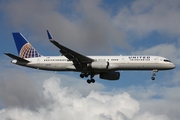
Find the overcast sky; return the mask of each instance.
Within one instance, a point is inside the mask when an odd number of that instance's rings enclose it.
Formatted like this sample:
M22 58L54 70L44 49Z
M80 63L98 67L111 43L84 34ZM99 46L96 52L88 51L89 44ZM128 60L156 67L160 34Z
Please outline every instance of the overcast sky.
M1 0L0 3L0 62L0 118L3 120L17 120L21 119L32 120L60 120L78 120L133 120L179 120L180 102L180 69L180 1L178 0L86 0L33 0L29 1L25 0ZM96 83L88 85L85 79L79 78L79 73L67 72L54 72L35 70L18 66L11 64L11 59L2 53L9 52L17 55L17 51L12 36L12 32L21 32L36 49L43 55L60 55L59 50L48 41L46 33L47 28L51 33L56 41L76 51L85 55L157 55L166 57L176 64L175 70L157 72L156 81L151 80L152 71L121 71L121 77L119 81L107 81L101 80L96 76Z

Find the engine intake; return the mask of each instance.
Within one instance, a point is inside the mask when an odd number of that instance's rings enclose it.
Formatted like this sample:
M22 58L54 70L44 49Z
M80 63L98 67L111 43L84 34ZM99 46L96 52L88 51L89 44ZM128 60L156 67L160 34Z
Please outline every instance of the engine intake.
M100 73L99 77L102 79L111 80L118 80L120 77L120 73L118 72L102 72L104 73Z

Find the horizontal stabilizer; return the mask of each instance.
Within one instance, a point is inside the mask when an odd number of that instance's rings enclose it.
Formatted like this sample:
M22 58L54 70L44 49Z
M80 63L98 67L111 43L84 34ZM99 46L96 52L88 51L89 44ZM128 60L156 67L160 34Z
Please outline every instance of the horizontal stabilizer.
M31 62L20 57L14 55L10 53L3 53L6 55L10 57L11 57L11 58L23 63L28 63Z

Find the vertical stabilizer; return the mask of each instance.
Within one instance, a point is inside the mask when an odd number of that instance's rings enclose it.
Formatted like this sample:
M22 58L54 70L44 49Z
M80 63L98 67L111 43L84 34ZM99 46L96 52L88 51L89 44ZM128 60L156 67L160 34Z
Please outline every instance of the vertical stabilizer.
M35 49L26 39L21 33L13 33L12 32L13 36L16 46L19 56L19 57L24 58L29 58L40 57L41 56Z

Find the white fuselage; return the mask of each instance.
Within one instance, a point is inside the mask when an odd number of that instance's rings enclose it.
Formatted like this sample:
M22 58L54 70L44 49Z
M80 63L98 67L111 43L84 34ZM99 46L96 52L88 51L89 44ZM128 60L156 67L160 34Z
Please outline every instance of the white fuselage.
M96 69L90 68L91 70L100 71L105 71L124 70L166 70L175 68L175 65L166 58L158 56L143 56L145 55L139 56L133 56L129 55L131 56L87 56L90 58L94 59L94 61L99 62L108 62L108 68L104 69ZM22 66L46 70L59 71L78 71L74 66L72 61L69 61L66 57L62 56L41 56L43 57L29 58L25 59L29 61L31 61L27 64ZM13 59L12 63L17 64L15 59L14 61Z

